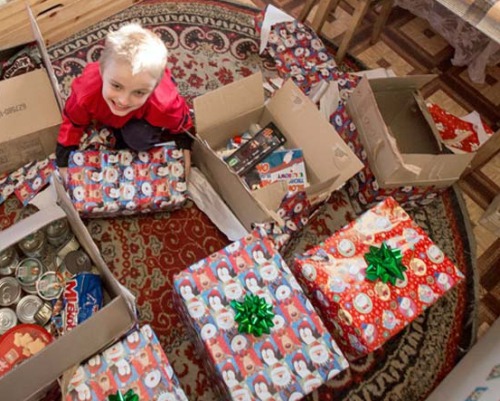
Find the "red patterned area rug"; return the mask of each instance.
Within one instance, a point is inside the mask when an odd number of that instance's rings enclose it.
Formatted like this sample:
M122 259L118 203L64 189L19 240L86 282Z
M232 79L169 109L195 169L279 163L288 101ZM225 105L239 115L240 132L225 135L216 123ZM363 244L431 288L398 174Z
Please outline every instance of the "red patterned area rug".
M382 349L352 364L350 369L342 373L315 392L307 400L406 400L423 400L448 372L471 344L474 332L475 276L467 230L466 215L460 197L451 189L432 204L411 213L413 218L422 226L467 276L466 282L453 290ZM118 279L136 295L141 323L152 324L190 400L210 401L218 399L211 388L212 378L207 376L202 364L202 356L197 353L173 305L172 296L172 279L174 274L226 245L228 241L192 202L183 209L172 213L161 213L148 216L91 220L85 222L111 269ZM272 64L257 55L258 43L252 19L258 10L222 1L199 0L195 1L150 1L137 5L50 48L50 55L63 90L67 94L72 79L79 74L85 64L98 58L106 32L125 21L138 21L156 31L166 42L170 52L170 64L180 90L190 101L196 96L250 74L260 69L268 76L275 75ZM323 206L304 232L293 241L285 258L290 259L294 252L302 251L323 239L355 216L345 192L339 191ZM10 226L20 213L19 203L11 197L0 209L0 227ZM344 68L356 68L357 64L349 59Z

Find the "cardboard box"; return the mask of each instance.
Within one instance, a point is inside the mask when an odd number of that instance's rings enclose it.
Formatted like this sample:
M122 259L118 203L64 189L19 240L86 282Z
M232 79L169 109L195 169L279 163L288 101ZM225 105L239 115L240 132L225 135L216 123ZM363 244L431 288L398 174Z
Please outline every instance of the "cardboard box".
M435 77L432 75L396 77L367 80L363 78L347 102L347 109L359 131L361 141L367 153L370 166L381 188L399 187L408 185L425 186L432 185L443 187L453 184L460 176L474 157L474 153L457 155L446 151L442 146L432 119L418 90Z
M230 138L247 130L253 122L264 126L270 122L274 123L287 139L286 148L300 148L303 152L309 185L306 191L312 203L323 200L333 191L340 187L362 168L362 164L312 102L289 80L274 95L269 101L265 103L262 74L258 73L193 99L198 137L194 146L193 159L217 191L227 203L244 226L249 230L252 223L260 223L274 219L279 220L275 212L287 191L287 183L279 182L251 192L241 178L231 170L229 166L216 155L215 151L223 147Z
M46 208L10 227L0 232L0 250L12 245L31 233L62 217L67 217L73 231L82 247L88 254L100 273L106 294L110 296L105 298L105 304L101 310L69 332L54 340L51 344L29 359L17 366L0 378L0 392L2 400L37 400L37 395L50 385L69 368L81 362L115 341L129 331L136 323L133 299L119 284L107 267L89 233L73 207L62 185L54 178L51 189L57 202Z
M500 237L500 193L493 200L478 222L496 235L496 236Z
M58 85L41 35L31 10L27 7L26 12L31 23L31 34L30 42L36 42L43 60L44 68L5 80L0 81L0 174L11 171L29 162L44 158L55 151L58 132L61 121L61 112L63 104L59 96ZM0 55L11 55L17 49L1 49Z

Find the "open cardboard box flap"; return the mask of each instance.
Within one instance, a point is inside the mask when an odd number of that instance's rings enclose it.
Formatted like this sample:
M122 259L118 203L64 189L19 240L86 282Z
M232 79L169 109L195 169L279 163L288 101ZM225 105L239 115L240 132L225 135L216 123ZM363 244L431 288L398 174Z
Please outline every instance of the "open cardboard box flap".
M423 85L435 77L431 75L375 79L369 81L363 77L358 86L347 102L347 109L357 127L361 141L367 154L370 166L380 186L384 188L412 185L421 186L434 185L440 187L448 186L456 181L474 156L474 154L465 154L459 155L442 153L442 148L431 118L426 114L414 93Z
M128 332L136 323L134 300L128 292L124 290L107 267L90 235L74 209L64 189L53 175L51 187L48 189L53 191L54 201L50 206L30 216L24 220L0 232L0 249L10 246L29 234L62 217L67 217L71 227L82 247L88 254L99 271L104 287L110 298L106 305L87 320L69 332L56 339L52 343L35 355L17 366L0 378L0 390L1 398L7 400L32 400L42 390L59 378L66 370L88 358L114 342Z
M262 74L258 73L234 82L234 83L214 90L194 99L193 106L195 110L197 132L205 132L226 122L235 119L251 110L260 109L264 103L264 92L262 86Z
M43 61L43 68L0 81L0 130L2 134L0 140L0 173L9 172L31 161L43 159L55 151L56 144L63 106L63 102L60 96L58 84L42 37L38 26L29 6L26 6L27 19L31 22L31 35L29 43L36 42Z
M251 192L242 179L223 161L217 156L216 151L224 146L230 138L247 130L251 124L258 123L263 127L272 120L287 139L284 147L302 149L306 166L307 177L310 185L307 189L308 196L317 201L322 200L360 170L363 165L350 149L338 135L333 127L320 113L314 104L289 80L279 89L269 101L265 102L261 72L250 76L196 98L194 104L197 132L197 140L194 147L193 159L207 177L215 189L228 204L238 218L247 229L251 229L252 223L259 223L275 219L275 212L286 192L285 186L278 185Z

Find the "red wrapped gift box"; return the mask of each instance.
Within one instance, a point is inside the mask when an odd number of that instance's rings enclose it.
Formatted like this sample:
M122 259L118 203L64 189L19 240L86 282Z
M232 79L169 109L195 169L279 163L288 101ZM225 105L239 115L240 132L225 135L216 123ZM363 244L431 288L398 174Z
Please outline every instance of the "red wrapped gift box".
M426 234L392 198L388 198L336 233L321 244L295 259L293 269L298 280L307 291L317 310L321 312L326 325L346 357L351 360L365 355L375 350L396 334L462 279L463 275ZM367 264L364 255L370 251L370 247L381 247L383 243L396 250L400 250L402 255L402 265L407 268L402 274L403 279L396 279L394 285L389 282L385 283L380 280L372 281L366 278Z

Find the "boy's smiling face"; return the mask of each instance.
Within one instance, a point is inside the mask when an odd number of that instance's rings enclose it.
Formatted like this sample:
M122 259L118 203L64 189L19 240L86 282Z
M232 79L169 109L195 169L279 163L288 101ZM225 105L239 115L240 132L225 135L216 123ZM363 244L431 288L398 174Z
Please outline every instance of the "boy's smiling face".
M124 116L133 111L141 107L146 101L157 85L158 81L149 71L142 71L134 75L132 73L132 69L128 62L110 59L101 69L101 73L103 81L102 95L108 106L113 114L119 116Z

